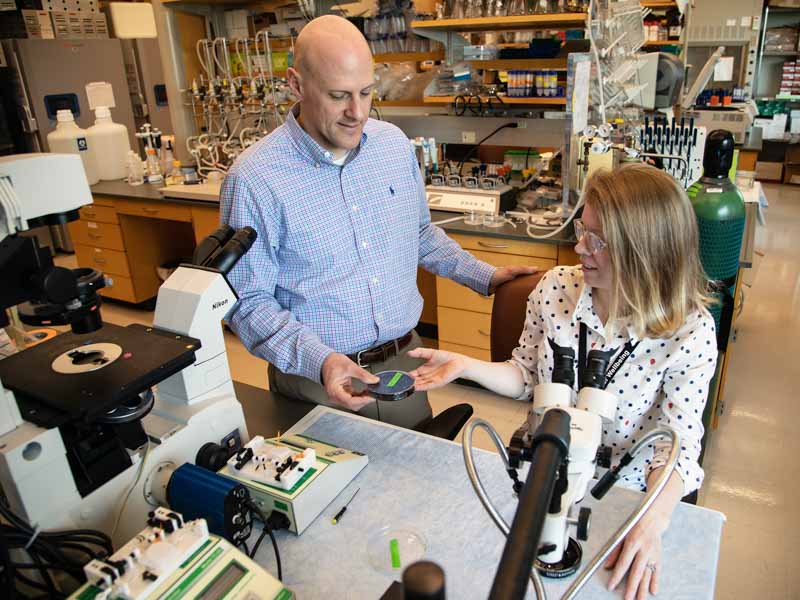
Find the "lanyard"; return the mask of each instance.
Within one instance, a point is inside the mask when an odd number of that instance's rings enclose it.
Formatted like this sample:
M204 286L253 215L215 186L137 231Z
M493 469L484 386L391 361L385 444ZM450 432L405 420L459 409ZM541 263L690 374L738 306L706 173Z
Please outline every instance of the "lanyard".
M629 340L623 347L606 371L605 378L604 389L609 385L618 371L620 370L639 344L641 340L634 343ZM578 373L578 385L580 386L583 377L583 373L587 359L587 344L588 328L582 321L580 325L579 350Z

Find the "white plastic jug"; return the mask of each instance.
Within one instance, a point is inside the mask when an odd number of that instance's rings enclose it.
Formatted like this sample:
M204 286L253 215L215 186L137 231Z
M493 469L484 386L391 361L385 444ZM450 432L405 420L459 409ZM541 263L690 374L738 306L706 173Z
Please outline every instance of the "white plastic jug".
M57 128L46 136L50 152L57 153L78 154L82 160L88 182L91 186L99 181L98 169L94 153L90 152L86 129L82 129L75 123L71 110L58 110L57 115Z
M87 129L87 136L91 153L94 154L100 180L119 180L125 178L127 173L127 157L130 150L127 126L112 121L109 108L99 105L95 110L95 124Z

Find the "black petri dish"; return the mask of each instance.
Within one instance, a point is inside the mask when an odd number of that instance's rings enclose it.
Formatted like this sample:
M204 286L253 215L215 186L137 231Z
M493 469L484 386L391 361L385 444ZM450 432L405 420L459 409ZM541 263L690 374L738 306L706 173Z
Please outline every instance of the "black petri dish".
M381 380L377 383L368 385L366 390L378 400L385 401L398 401L406 398L414 393L414 380L407 372L392 370L380 372L375 374Z

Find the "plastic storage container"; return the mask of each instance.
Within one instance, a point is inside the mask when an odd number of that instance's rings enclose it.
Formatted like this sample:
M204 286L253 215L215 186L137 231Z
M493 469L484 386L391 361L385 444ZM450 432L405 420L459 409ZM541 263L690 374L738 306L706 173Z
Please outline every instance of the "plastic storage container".
M91 186L99 181L99 174L95 154L90 151L90 145L88 139L87 131L81 128L75 123L71 110L58 110L57 115L57 128L46 136L50 152L56 153L77 154L81 157L88 182Z
M95 110L95 124L87 130L90 152L94 155L98 170L99 180L119 180L125 178L127 173L127 157L130 150L128 132L126 126L112 121L109 108L99 105Z

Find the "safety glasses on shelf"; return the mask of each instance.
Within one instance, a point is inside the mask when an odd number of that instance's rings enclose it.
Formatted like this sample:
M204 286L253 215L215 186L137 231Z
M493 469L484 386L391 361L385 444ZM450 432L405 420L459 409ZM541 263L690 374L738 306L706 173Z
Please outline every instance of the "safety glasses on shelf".
M583 241L585 247L588 251L590 255L594 255L601 251L607 247L607 242L593 232L588 230L581 219L574 219L574 225L575 235L578 242Z

